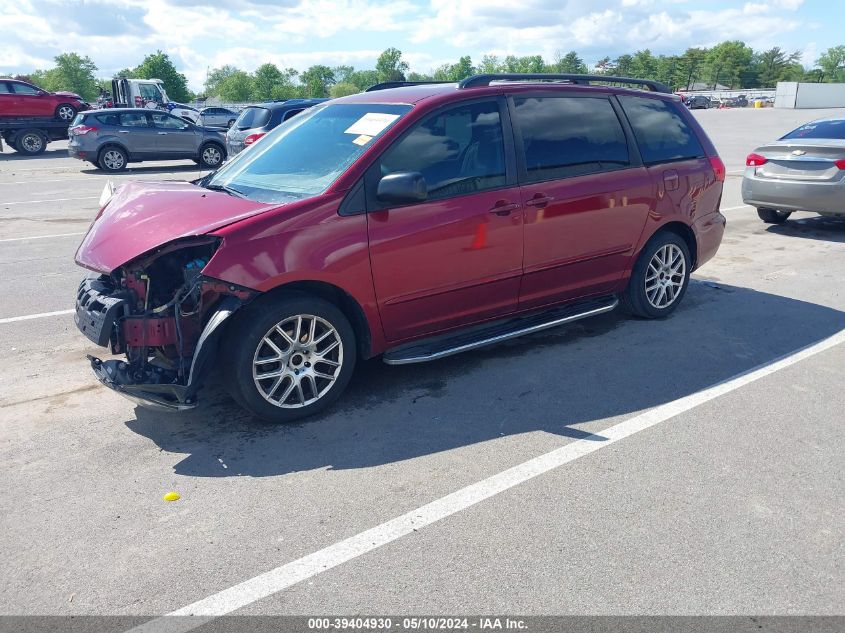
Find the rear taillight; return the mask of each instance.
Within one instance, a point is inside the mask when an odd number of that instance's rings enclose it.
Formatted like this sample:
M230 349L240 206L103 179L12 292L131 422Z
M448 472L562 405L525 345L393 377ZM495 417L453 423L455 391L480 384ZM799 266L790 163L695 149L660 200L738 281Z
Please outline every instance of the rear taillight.
M97 127L84 125L79 125L72 128L68 131L73 135L83 135L88 133L97 131L98 129Z
M845 159L841 159L836 161L834 163L837 168L841 170L845 170Z
M747 156L746 161L746 166L750 166L754 167L761 166L767 163L767 158L763 156L758 154L752 153Z
M265 133L255 133L247 136L244 140L244 145L250 145L254 143L262 137Z
M724 164L722 160L718 156L710 157L710 163L713 169L715 177L717 182L724 182L726 177L726 169Z

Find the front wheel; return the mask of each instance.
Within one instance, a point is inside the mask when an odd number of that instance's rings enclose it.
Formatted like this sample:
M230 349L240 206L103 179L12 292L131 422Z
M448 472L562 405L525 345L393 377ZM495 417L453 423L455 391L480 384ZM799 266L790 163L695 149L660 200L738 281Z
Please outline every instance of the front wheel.
M759 208L757 211L758 215L765 223L774 224L782 224L790 217L791 213L768 208Z
M227 384L235 400L259 418L276 423L287 423L318 413L336 401L349 383L356 361L356 345L354 332L348 320L336 306L320 298L297 294L289 294L260 299L243 309L227 332L223 347L223 363Z
M198 163L202 166L208 169L217 169L223 161L225 157L222 149L219 145L212 143L207 143L200 148L199 153Z
M68 104L60 104L56 109L55 114L55 118L61 121L70 123L75 117L77 112L76 108L72 105Z
M645 318L658 318L667 316L679 305L686 291L691 270L691 259L689 249L684 239L672 232L662 231L653 237L643 249L632 271L628 286L623 294L623 303L627 310L634 315Z

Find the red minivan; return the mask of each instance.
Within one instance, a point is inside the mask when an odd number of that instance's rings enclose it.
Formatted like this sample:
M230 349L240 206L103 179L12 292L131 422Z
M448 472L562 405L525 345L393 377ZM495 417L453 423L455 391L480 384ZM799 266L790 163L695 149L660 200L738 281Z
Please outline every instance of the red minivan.
M342 395L358 359L380 355L391 365L428 361L614 309L620 301L629 313L646 318L667 317L683 299L691 272L715 255L726 224L719 208L726 169L708 138L677 97L658 82L577 75L480 75L455 83L382 87L321 104L281 125L215 173L198 181L130 183L104 193L103 205L76 254L76 263L92 271L78 290L76 322L82 333L126 360L88 359L101 383L144 405L176 410L194 407L203 378L212 367L221 371L234 400L260 418L284 423L320 411ZM649 90L607 86L609 82L640 86Z

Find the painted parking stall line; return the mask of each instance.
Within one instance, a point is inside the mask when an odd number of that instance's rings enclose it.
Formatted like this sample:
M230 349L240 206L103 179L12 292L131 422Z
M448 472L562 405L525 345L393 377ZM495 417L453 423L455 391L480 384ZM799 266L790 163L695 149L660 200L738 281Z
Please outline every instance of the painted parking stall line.
M228 614L372 551L539 476L668 420L701 405L841 344L845 342L845 329L835 335L773 361L737 375L703 390L654 408L593 435L573 442L522 463L349 538L264 573L132 629L129 633L182 633L196 628L215 618Z
M75 310L71 309L67 310L64 310L42 313L14 317L0 318L0 324L5 324L36 319L43 318L66 315L75 313Z
M72 232L74 233L53 234L47 235L33 236L10 238L4 238L0 239L0 243L24 241L54 238L59 238L84 235L86 232Z
M31 204L46 203L69 201L88 200L97 199L101 196L88 196L84 197L64 198L45 199L39 200L22 201L0 202L0 206L7 206Z

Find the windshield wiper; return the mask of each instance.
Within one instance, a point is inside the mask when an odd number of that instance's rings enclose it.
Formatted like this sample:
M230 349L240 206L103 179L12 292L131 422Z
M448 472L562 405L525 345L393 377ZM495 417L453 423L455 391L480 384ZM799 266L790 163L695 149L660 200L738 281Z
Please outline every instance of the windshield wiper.
M207 184L204 188L215 191L221 191L238 198L246 198L247 196L242 192L233 188L218 184Z

